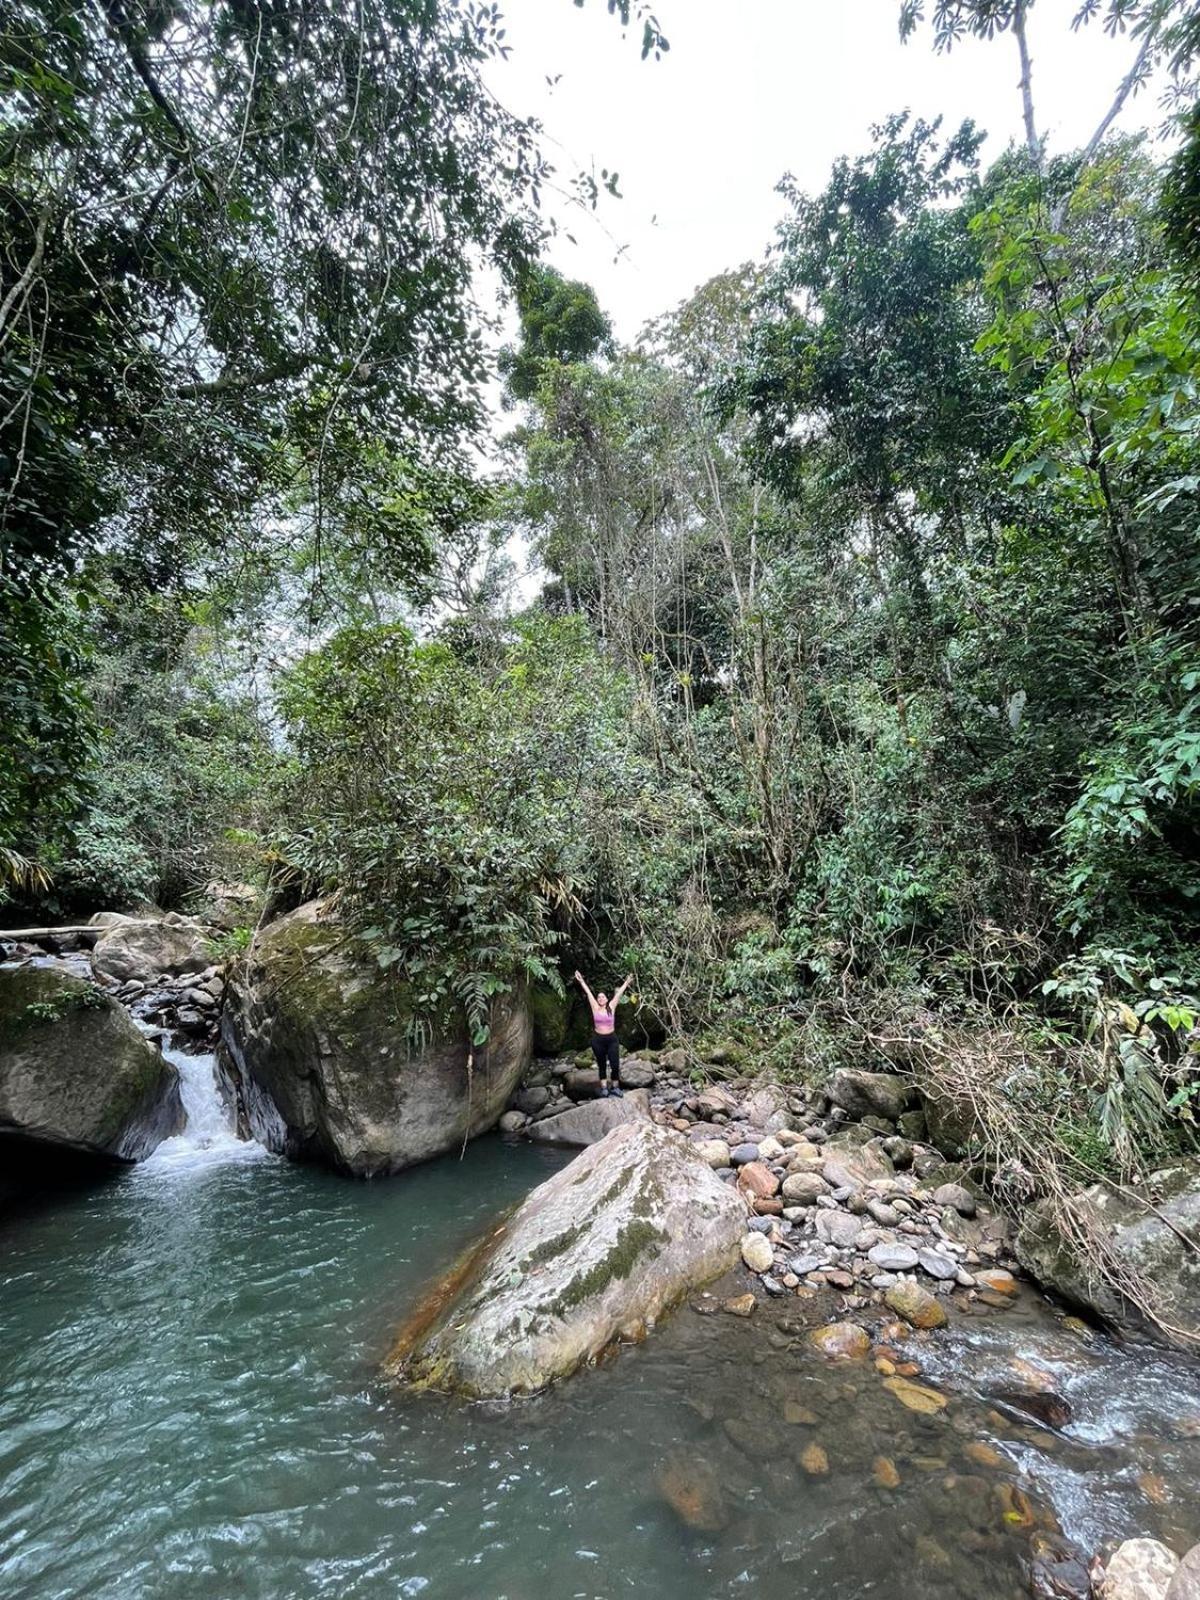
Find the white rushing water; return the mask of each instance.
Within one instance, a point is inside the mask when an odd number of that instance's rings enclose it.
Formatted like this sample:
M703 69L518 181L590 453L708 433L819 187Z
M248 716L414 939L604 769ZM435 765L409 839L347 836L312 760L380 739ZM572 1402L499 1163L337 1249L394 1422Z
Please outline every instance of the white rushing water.
M139 1168L139 1172L200 1171L216 1165L261 1160L269 1154L261 1144L238 1138L232 1111L220 1095L215 1074L215 1061L212 1054L194 1054L164 1047L163 1054L179 1071L181 1096L186 1119L182 1132L164 1141Z

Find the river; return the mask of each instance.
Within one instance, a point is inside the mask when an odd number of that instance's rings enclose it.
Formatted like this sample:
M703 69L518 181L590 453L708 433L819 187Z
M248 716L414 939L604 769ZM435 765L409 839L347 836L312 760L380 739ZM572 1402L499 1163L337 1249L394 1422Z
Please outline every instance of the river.
M1193 1364L1083 1336L1027 1288L1014 1309L965 1320L907 1352L951 1400L932 1416L907 1410L868 1363L825 1365L806 1344L794 1300L742 1320L682 1310L643 1344L527 1403L493 1408L395 1394L377 1376L392 1331L419 1289L498 1213L561 1164L565 1156L485 1137L465 1153L368 1185L286 1163L234 1138L214 1091L209 1057L179 1057L189 1127L142 1166L94 1186L36 1196L0 1221L0 1592L9 1600L309 1600L424 1596L434 1600L607 1600L630 1595L686 1600L723 1596L834 1600L916 1594L987 1600L1028 1595L1029 1551L1053 1524L1087 1547L1149 1532L1182 1549L1200 1537L1200 1378ZM661 1495L662 1471L681 1461L710 1463L723 1499L720 1531L700 1533L683 1525ZM994 1408L1003 1389L1045 1382L1070 1401L1072 1420L1054 1431ZM833 1308L799 1307L809 1322Z

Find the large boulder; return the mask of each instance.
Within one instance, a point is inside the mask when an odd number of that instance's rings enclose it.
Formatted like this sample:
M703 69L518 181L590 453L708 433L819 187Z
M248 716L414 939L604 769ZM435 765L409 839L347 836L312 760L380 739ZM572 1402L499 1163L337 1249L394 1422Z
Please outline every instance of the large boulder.
M598 1142L616 1127L628 1122L649 1118L649 1096L646 1090L631 1090L622 1097L598 1098L533 1122L524 1131L535 1141L568 1146L588 1146Z
M534 1191L467 1266L450 1280L450 1294L436 1291L400 1335L387 1366L406 1381L477 1397L498 1397L533 1392L570 1373L617 1340L639 1338L688 1293L728 1270L736 1261L746 1218L745 1205L679 1135L644 1120L619 1126Z
M313 901L267 927L229 977L221 1028L222 1068L236 1086L249 1130L271 1149L359 1176L383 1176L448 1151L496 1125L529 1062L532 1030L527 1003L511 997L495 1002L488 1045L473 1048L465 1016L452 1015L431 1029L414 1015L405 985L388 972Z
M894 1122L913 1106L916 1099L916 1090L910 1079L893 1074L851 1069L839 1069L833 1073L826 1090L829 1100L844 1110L849 1117L856 1119L874 1115Z
M213 958L206 932L198 922L175 915L158 920L145 920L122 917L105 925L92 951L92 968L96 976L120 983L132 980L148 984L165 975L175 976L203 971L212 965Z
M1154 1210L1139 1202L1135 1194L1099 1182L1069 1199L1066 1224L1049 1201L1041 1201L1026 1212L1015 1240L1018 1259L1031 1275L1072 1303L1091 1310L1113 1325L1147 1330L1142 1314L1100 1272L1078 1242L1090 1237L1121 1274L1137 1281L1163 1323L1179 1333L1200 1331L1200 1256L1191 1241L1200 1237L1200 1158L1184 1158L1150 1175L1144 1186Z
M54 1149L109 1162L133 1162L144 1158L163 1140L182 1129L184 1118L176 1069L146 1040L122 1008L93 984L52 968L19 967L0 971L0 1142L37 1172L41 1153Z

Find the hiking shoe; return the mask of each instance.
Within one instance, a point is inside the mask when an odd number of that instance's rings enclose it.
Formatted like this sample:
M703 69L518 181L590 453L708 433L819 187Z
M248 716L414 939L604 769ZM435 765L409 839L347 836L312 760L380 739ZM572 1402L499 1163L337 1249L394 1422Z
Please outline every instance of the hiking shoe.
M614 1097L624 1097L624 1091L620 1084L613 1086L610 1092Z

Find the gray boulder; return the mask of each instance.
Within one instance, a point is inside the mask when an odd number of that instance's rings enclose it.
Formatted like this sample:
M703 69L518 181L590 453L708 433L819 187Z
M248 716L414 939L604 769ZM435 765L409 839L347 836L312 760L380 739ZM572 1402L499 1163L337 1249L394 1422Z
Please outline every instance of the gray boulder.
M10 1159L49 1148L118 1163L141 1160L184 1125L177 1070L147 1041L121 1007L91 983L51 968L24 967L0 971L0 1143L8 1147Z
M147 920L124 918L105 925L91 953L92 968L95 975L118 983L134 980L148 984L161 976L203 972L211 966L213 958L205 932L200 924L173 915L169 920Z
M873 1116L896 1122L916 1102L916 1090L910 1079L893 1074L841 1068L833 1074L826 1088L827 1095L832 1104L839 1106L853 1119Z
M238 1093L245 1120L259 1141L294 1158L315 1161L355 1176L383 1176L448 1151L496 1125L530 1059L531 1021L523 999L510 997L495 1002L488 1045L473 1049L465 1017L450 1014L417 1046L411 1042L418 1029L405 985L388 973L313 901L267 927L229 978L221 1029L221 1064Z
M567 1375L617 1341L639 1339L682 1298L730 1268L737 1260L746 1214L741 1199L717 1177L682 1137L645 1120L617 1128L531 1193L507 1224L501 1227L430 1296L398 1338L386 1370L408 1382L476 1397L500 1397L534 1392Z
M631 1090L621 1098L610 1097L579 1104L557 1114L540 1119L530 1124L527 1130L529 1137L538 1142L570 1146L587 1146L597 1143L615 1128L627 1123L647 1119L649 1115L649 1096L646 1090Z
M1075 1304L1091 1310L1111 1324L1146 1330L1145 1320L1128 1299L1104 1279L1078 1248L1077 1239L1093 1235L1119 1270L1137 1280L1163 1320L1177 1330L1200 1331L1200 1258L1181 1236L1200 1237L1200 1158L1184 1158L1150 1175L1144 1186L1156 1209L1149 1210L1132 1195L1098 1182L1069 1200L1070 1221L1066 1236L1048 1201L1039 1202L1026 1213L1016 1237L1015 1251L1022 1265L1035 1278Z

